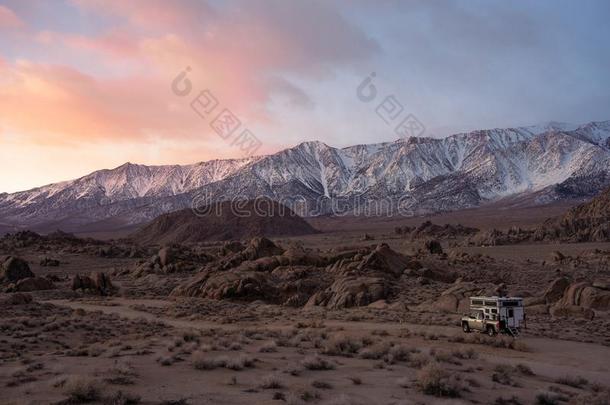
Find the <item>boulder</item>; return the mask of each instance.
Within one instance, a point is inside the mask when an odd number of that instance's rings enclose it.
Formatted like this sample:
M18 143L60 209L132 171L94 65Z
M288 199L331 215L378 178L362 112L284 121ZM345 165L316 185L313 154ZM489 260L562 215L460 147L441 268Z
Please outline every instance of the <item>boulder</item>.
M423 251L424 251L430 254L442 254L443 252L442 246L440 242L438 240L430 239L431 240L426 240L423 244Z
M235 267L241 263L248 260L255 260L260 258L278 255L282 255L285 250L277 246L271 241L269 239L262 237L258 238L253 238L245 249L228 256L222 260L220 267L223 269L227 269Z
M465 313L469 308L469 298L472 296L481 296L492 295L494 290L498 287L491 285L482 286L471 282L456 282L449 288L441 293L437 299L420 304L417 309L421 311L437 311L451 313Z
M49 280L43 277L29 277L31 278L22 279L17 282L15 286L15 291L20 292L28 292L42 290L49 290L55 288L54 284Z
M593 287L603 290L608 291L610 291L610 280L606 279L602 280L603 279L597 279L599 280L595 280L592 284Z
M0 280L8 281L12 283L26 278L35 277L34 273L30 269L28 263L24 260L20 258L12 256L8 256L4 261L0 267Z
M106 273L102 272L98 272L94 274L94 282L96 287L98 291L101 295L109 295L115 289L109 277Z
M390 289L387 279L379 277L370 277L348 276L338 278L326 290L316 293L311 297L306 306L324 306L331 309L337 309L361 306L365 306L388 297Z
M554 317L582 318L590 320L593 320L595 316L595 312L588 308L584 308L580 306L573 305L569 305L559 306L555 305L550 308L550 314Z
M407 267L413 267L409 258L391 249L387 244L384 243L379 245L370 253L364 257L357 267L358 270L364 273L379 273L395 277L399 277Z
M566 306L570 306L574 305L589 309L605 311L610 310L610 292L608 291L593 287L591 284L585 281L571 284L566 290L561 300L556 303L557 307Z
M368 305L368 308L377 309L387 309L389 306L386 300L384 298L383 300L379 300L371 303L371 304Z
M92 276L80 275L78 274L73 277L72 282L72 290L80 290L92 292L101 295L108 295L112 293L115 289L111 281L109 276L102 272L98 272L91 275Z
M593 284L587 281L581 281L570 284L565 290L562 297L550 309L551 315L565 317L582 317L588 319L592 319L596 311L606 311L610 310L610 291L595 287Z
M271 302L278 293L271 283L267 273L251 271L224 271L218 272L204 271L192 280L175 288L170 295L175 296L185 296L218 299L271 300Z
M448 271L437 269L421 268L416 270L407 270L404 274L410 277L416 277L420 280L427 280L423 282L427 284L431 281L435 281L447 283L451 283L455 282L458 278L458 274L452 271ZM424 284L421 281L420 284Z
M174 253L171 247L167 246L165 246L159 250L158 255L161 266L166 266L172 263L172 262L174 258Z
M570 280L566 277L560 277L553 280L550 284L545 290L543 294L544 303L548 304L553 303L559 300L563 295L566 290L570 284Z
M71 286L72 290L79 290L77 289L86 290L92 290L96 289L94 281L88 276L85 275L75 274L72 279Z

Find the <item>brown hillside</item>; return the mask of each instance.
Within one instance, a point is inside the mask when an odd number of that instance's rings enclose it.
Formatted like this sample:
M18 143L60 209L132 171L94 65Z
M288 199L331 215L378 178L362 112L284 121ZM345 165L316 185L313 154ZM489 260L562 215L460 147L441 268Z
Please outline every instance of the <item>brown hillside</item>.
M570 209L562 216L557 219L550 219L545 225L547 232L560 239L568 239L576 241L605 241L610 240L610 187L589 202L579 205Z
M217 203L197 209L198 215L191 208L161 215L132 234L129 237L140 244L192 243L215 240L241 240L256 237L296 236L310 234L317 232L313 227L287 207L269 199L259 199L248 201L234 202L228 201Z

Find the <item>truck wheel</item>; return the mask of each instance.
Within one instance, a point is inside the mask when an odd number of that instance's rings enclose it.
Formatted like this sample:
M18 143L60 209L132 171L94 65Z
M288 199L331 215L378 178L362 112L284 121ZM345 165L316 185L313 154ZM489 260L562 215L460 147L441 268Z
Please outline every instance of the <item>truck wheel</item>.
M470 329L468 323L464 322L462 325L463 332L468 333L470 332Z
M488 335L488 336L493 337L495 335L495 331L493 327L491 326L489 326L486 331Z

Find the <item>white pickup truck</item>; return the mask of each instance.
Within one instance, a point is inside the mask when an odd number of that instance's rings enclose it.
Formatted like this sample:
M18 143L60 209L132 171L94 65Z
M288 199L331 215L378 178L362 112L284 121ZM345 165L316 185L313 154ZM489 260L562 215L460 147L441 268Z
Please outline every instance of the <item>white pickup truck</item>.
M463 316L461 320L462 328L464 332L476 331L483 332L491 336L501 333L505 333L515 337L519 334L521 328L525 326L525 314L523 304L523 299L519 297L470 297L470 313Z

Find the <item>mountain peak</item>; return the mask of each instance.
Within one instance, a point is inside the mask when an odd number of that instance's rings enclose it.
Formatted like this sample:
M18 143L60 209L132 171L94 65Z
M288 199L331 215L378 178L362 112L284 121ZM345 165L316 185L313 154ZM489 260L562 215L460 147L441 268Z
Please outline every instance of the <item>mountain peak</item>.
M188 165L147 166L127 162L115 169L101 170L75 180L54 184L23 192L0 195L0 217L11 226L37 226L46 222L56 224L66 220L73 226L109 220L112 224L145 222L165 212L187 208L195 196L203 193L217 199L269 197L278 200L301 198L311 207L318 207L318 198L341 199L349 203L356 196L364 200L406 201L410 210L421 213L475 207L485 202L522 193L538 192L556 186L572 190L596 190L610 183L610 126L608 120L581 126L571 131L561 130L561 136L553 136L550 128L570 128L561 123L546 123L539 126L474 131L443 138L411 138L369 145L358 145L337 149L319 141L309 141L271 155L240 159L214 160ZM307 211L305 215L314 215L316 211Z

